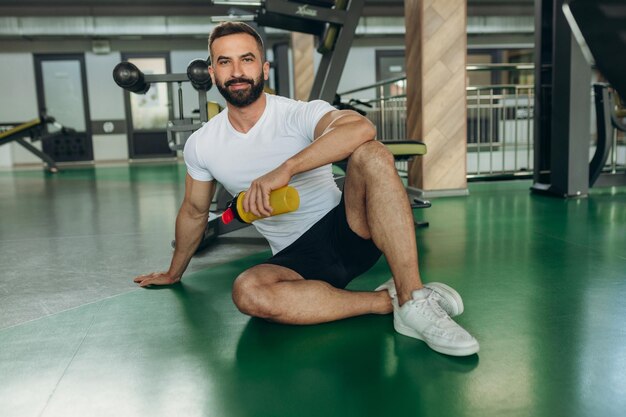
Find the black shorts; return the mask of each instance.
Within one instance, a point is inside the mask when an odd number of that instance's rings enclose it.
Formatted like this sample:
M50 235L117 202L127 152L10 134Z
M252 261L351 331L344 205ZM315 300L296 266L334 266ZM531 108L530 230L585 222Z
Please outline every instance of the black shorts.
M370 269L377 261L382 253L375 245L371 239L363 239L350 229L346 216L344 199L342 195L340 203L315 224L293 243L263 263L283 266L296 272L306 279L311 279L324 281L338 288L345 288L351 280Z

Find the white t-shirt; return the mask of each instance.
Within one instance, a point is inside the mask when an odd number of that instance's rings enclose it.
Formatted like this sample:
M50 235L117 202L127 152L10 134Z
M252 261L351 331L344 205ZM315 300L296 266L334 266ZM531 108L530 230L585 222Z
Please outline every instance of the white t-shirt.
M218 180L232 196L248 189L252 181L281 165L286 160L311 144L314 139L314 129L323 115L335 109L326 102L319 100L308 102L297 101L283 97L266 94L266 107L261 117L248 133L237 132L228 120L228 109L224 110L191 135L185 144L184 155L188 174L194 179L200 181ZM274 254L292 243L340 202L341 194L333 179L332 168L329 164L294 176L288 183L299 191L300 201L299 209L293 212L258 220L252 223L268 241Z

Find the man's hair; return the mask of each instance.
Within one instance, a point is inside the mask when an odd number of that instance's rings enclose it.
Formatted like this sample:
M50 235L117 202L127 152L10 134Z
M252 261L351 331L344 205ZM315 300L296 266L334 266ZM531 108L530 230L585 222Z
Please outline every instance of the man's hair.
M265 51L262 39L259 34L254 28L247 24L242 22L222 22L214 28L209 37L209 51L212 58L212 45L215 40L230 35L243 33L250 35L255 39L261 54L261 60L264 60Z

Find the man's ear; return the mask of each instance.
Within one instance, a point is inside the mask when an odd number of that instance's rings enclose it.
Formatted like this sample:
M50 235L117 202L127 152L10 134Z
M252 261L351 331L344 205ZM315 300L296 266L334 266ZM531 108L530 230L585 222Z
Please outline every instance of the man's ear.
M264 80L268 80L269 78L270 64L267 60L263 65L263 68Z
M212 82L213 85L215 85L215 78L214 71L212 65L209 65L208 69Z

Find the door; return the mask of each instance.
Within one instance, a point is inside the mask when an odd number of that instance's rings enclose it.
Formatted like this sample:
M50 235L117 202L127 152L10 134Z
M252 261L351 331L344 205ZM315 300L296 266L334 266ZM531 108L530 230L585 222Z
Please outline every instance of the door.
M89 115L84 56L80 54L65 54L61 55L43 54L34 54L39 112L52 117L64 127L74 129L75 133L55 136L42 142L42 150L57 162L93 161L93 150L90 117ZM49 124L47 133L55 133L60 129Z
M405 76L405 54L404 50L376 50L376 82L402 77ZM391 97L404 94L406 93L406 81L400 80L393 83L388 84L383 87L383 97ZM381 91L377 88L377 97L381 98Z
M144 94L136 94L125 91L127 130L129 134L129 155L131 159L137 159L171 157L175 157L176 153L169 148L166 129L168 121L172 118L171 91L168 83L151 83L149 90ZM170 72L169 58L167 54L123 54L123 60L132 63L146 75L153 74L165 74Z

